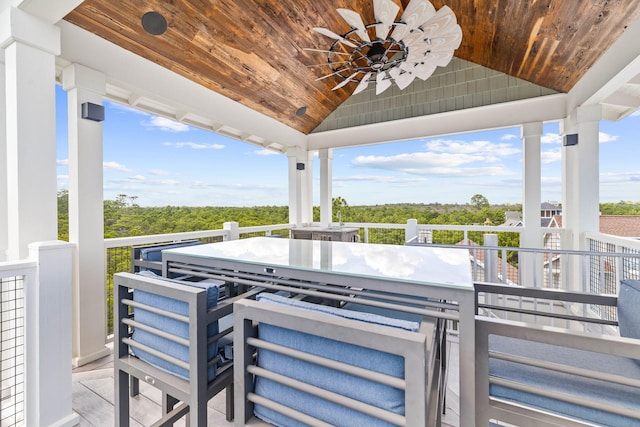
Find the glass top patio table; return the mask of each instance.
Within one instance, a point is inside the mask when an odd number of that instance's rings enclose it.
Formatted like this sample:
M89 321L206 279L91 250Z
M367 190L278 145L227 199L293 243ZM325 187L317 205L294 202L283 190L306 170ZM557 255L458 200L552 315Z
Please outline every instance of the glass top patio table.
M224 269L253 274L279 276L311 281L341 283L347 286L358 287L358 283L367 283L367 288L407 295L457 301L459 318L458 328L460 352L459 361L460 425L474 425L476 405L475 398L475 296L471 273L470 255L467 249L440 248L418 245L397 245L260 237L169 249L163 251L163 275L168 275L172 264L187 265L193 269L203 268Z
M277 274L279 268L301 270L311 272L331 273L346 276L352 276L436 285L436 286L473 290L469 254L466 249L434 248L423 246L409 246L295 239L288 239L264 237L256 237L247 239L169 249L163 252L163 257L173 259L177 256L195 259L228 261L238 264L259 265L273 270Z

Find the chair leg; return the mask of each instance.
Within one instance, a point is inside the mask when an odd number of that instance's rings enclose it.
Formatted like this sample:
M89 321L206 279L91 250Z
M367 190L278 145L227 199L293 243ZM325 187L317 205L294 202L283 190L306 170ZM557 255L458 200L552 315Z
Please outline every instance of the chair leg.
M117 370L115 377L115 400L114 404L115 418L115 423L116 427L129 427L129 421L130 406L129 397L129 376L125 371Z
M130 376L130 389L129 396L132 397L136 397L139 393L139 381L138 377Z
M226 388L226 420L230 422L234 420L234 386L232 381Z

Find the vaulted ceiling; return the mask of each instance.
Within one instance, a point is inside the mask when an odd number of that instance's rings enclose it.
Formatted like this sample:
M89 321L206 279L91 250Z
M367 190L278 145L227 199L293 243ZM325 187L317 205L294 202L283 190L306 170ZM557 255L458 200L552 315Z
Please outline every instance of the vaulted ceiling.
M302 50L308 48L327 49L334 40L314 32L312 27L324 27L342 35L351 29L335 10L342 7L358 12L366 23L374 21L372 0L126 0L86 0L64 18L72 23L244 105L306 134L310 132L354 92L355 82L336 90L332 90L342 79L337 76L316 80L329 72L329 67L313 65L326 63L327 57L322 53ZM432 0L437 10L446 4L453 10L463 31L462 45L455 51L455 56L559 92L568 92L603 53L640 14L640 0L589 0L579 1L545 0ZM168 21L168 30L162 35L151 35L142 28L141 18L148 11L160 12ZM395 0L401 7L398 18L409 0ZM306 114L295 115L299 107L306 107Z

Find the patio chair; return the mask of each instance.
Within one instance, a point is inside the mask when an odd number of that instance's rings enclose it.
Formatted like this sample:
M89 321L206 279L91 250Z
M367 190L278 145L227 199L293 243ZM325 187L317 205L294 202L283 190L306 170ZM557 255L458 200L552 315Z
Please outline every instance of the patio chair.
M162 391L162 417L155 425L169 425L186 415L190 426L206 426L208 400L222 390L227 389L226 418L231 421L234 415L232 398L233 394L232 361L228 361L228 340L233 327L223 328L218 325L221 319L229 319L233 309L233 303L248 295L219 299L219 281L185 282L154 277L148 272L143 274L119 273L114 276L115 355L114 360L116 425L129 426L129 379L134 378L142 380Z
M476 284L477 295L499 295L505 300L517 296L529 301L532 307L514 305L506 308L506 312L553 320L555 326L476 316L476 390L477 426L487 426L491 419L521 426L590 426L597 425L620 426L640 426L640 286L640 281L622 281L619 296L589 294L499 285ZM582 304L580 311L589 311L592 306L613 313L617 307L617 321L584 315L571 307L577 303ZM494 304L485 304L480 297L478 301L479 312L490 315L505 311L505 307ZM535 304L542 306L542 301L550 302L550 311L535 310ZM619 325L620 336L594 332L613 330ZM587 325L587 332L578 330L578 323Z
M186 241L136 246L132 246L131 257L131 270L133 273L137 273L141 271L151 271L159 276L162 275L162 250L203 244L203 242L199 240L184 240Z
M242 300L234 304L236 338L243 343L236 342L234 374L235 378L236 426L251 424L257 419L279 426L309 425L372 426L405 425L412 426L439 425L443 402L441 390L446 367L443 363L445 333L443 320L412 315L415 321L406 320L406 313L391 317L368 313L368 306L361 304L347 304L340 308L313 304L272 294L261 294L254 300Z

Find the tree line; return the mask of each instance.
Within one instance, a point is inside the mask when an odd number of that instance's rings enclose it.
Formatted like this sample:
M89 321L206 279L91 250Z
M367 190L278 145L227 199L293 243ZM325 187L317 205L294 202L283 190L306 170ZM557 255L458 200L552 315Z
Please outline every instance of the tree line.
M121 194L114 200L104 200L104 238L124 237L216 229L222 228L224 222L233 221L238 222L241 227L274 224L285 224L289 222L287 206L221 207L187 207L183 206L141 207L136 202L137 197ZM334 222L338 220L336 215L339 210L343 222L375 223L405 223L409 219L415 219L422 224L477 225L499 225L504 223L506 211L521 211L521 204L503 205L491 205L483 195L474 195L468 204L442 204L438 203L420 204L394 204L351 206L342 197L336 197L333 201ZM68 241L68 191L58 192L58 209L59 239ZM640 215L640 203L619 202L617 203L602 203L600 207L602 214L625 215ZM314 221L320 221L320 207L314 207Z

